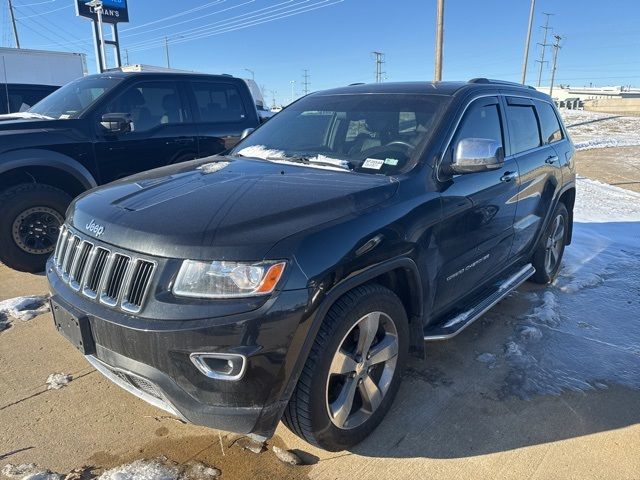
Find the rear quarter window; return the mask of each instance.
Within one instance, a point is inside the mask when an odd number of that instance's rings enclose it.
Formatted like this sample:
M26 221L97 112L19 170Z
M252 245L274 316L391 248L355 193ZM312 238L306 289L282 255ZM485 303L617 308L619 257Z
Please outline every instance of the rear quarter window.
M539 117L542 136L542 139L545 144L549 144L557 141L562 140L563 136L559 121L553 108L550 104L543 102L536 102L536 107Z
M533 105L507 105L507 111L510 134L512 141L512 153L515 154L541 146L540 133L537 119Z

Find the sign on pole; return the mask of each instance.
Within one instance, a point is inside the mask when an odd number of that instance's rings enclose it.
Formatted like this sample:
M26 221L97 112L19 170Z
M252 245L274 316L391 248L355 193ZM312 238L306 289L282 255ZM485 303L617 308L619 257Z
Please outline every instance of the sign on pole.
M129 21L127 2L127 0L102 0L102 22L115 24ZM97 15L93 7L86 5L88 0L76 0L76 15L88 18L94 21L97 21Z

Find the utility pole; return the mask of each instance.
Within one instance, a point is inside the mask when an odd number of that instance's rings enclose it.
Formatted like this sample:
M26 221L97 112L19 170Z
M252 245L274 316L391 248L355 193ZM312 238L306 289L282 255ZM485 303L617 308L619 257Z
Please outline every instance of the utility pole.
M169 49L168 40L167 36L164 36L165 46L166 60L167 68L170 68L170 64Z
M435 51L434 81L441 81L442 77L443 46L443 36L444 0L437 0L437 13L436 28Z
M555 77L555 74L557 66L557 58L558 50L561 48L560 45L561 36L556 34L555 36L554 34L555 42L553 45L554 52L553 56L552 73L550 87L549 95L552 96L553 89Z
M8 0L8 7L12 23L14 36L17 48L20 49L20 44L17 30L16 21L13 8L12 0Z
M546 17L545 26L541 27L544 31L543 43L537 43L542 46L541 59L535 61L540 63L537 84L538 88L541 84L541 81L543 66L545 62L544 58L545 56L546 47L551 46L551 45L546 43L547 39L548 30L550 30L549 23L549 18L554 14L547 13L543 13Z
M527 66L528 62L528 58L532 28L535 6L535 0L531 0L531 2L529 18L527 34L525 45L523 64L522 68L522 72L521 83L525 84L526 80Z
M129 56L128 49L125 49L125 53L126 65L129 65Z
M296 81L295 80L291 80L290 82L291 86L291 103L293 103L295 95L295 85Z
M384 58L384 53L377 51L372 52L375 56L376 69L375 72L375 83L382 83L383 79L383 75L382 66L385 63Z
M309 71L308 69L304 69L303 72L303 83L304 95L307 95L309 92L309 87L310 83L309 78L310 78Z

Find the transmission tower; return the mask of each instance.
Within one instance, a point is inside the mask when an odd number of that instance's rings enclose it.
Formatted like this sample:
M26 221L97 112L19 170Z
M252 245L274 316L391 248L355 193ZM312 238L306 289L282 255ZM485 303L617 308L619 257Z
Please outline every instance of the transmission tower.
M306 95L309 93L310 79L309 81L310 77L309 70L304 68L303 73L303 87L304 95Z
M554 14L547 13L543 13L546 17L545 25L541 27L544 31L543 38L543 42L537 44L542 47L540 60L535 61L540 64L539 69L537 84L538 88L541 84L541 80L543 67L545 63L548 63L544 60L545 56L546 48L552 44L547 44L547 40L548 30L552 30L552 27L549 27L549 18Z
M371 53L373 53L375 57L375 66L376 64L375 73L375 83L382 83L385 72L383 72L382 67L385 62L384 57L384 52L375 51Z

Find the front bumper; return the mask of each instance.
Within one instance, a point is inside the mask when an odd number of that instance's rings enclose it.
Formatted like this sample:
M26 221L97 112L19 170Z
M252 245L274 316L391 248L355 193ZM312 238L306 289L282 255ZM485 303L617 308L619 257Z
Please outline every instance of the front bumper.
M50 261L47 267L47 275L52 293L52 300L73 315L87 318L95 346L86 356L87 360L108 378L129 392L158 407L191 423L244 434L252 433L267 437L272 435L291 389L289 383L299 357L306 334L301 326L308 325L308 295L306 290L280 291L259 308L245 313L214 318L158 320L143 318L104 306L81 295L60 279ZM206 377L191 361L190 355L195 352L236 354L246 357L246 370L239 380L223 380Z

